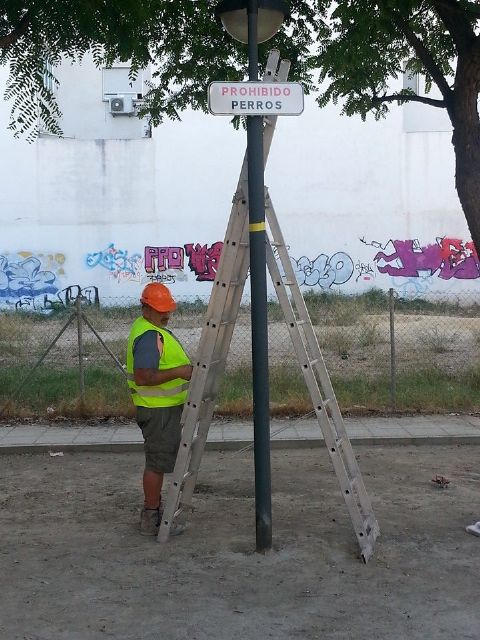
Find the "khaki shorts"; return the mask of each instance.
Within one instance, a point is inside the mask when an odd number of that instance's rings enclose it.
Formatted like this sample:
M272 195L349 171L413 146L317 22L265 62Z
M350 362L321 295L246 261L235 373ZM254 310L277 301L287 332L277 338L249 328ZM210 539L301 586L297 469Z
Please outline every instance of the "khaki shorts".
M144 438L145 466L146 470L162 473L173 473L177 454L181 438L181 430L180 421L183 409L183 404L172 407L161 407L155 408L137 407L137 422L142 432Z

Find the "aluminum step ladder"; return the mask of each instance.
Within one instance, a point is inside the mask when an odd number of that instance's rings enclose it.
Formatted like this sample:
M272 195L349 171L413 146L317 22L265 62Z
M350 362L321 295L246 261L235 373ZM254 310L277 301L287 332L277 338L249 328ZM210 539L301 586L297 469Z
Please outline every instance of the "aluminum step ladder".
M182 416L182 437L158 535L158 542L167 542L172 522L185 520L187 514L192 508L192 498L222 376L224 370L249 268L249 252L247 163L245 155L226 233L220 261L206 315L186 402ZM270 197L266 191L266 217L273 238L267 244L267 263L304 377L314 404L315 410L355 531L363 559L366 563L373 553L374 543L379 530L343 421L309 316L291 264ZM285 81L288 74L289 62L279 60L279 53L275 51L269 55L264 80ZM265 118L264 137L264 163L267 159L277 117ZM283 275L275 257L274 249L279 258Z

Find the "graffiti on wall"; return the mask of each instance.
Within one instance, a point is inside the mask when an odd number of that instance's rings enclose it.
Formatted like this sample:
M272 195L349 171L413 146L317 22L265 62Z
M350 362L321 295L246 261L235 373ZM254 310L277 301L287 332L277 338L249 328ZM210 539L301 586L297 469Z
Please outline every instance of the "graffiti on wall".
M125 280L142 281L142 266L147 277L151 281L167 283L173 283L179 280L187 280L188 276L185 272L185 258L188 257L188 267L195 275L197 281L214 281L223 245L221 241L210 244L189 243L182 246L145 246L143 258L138 254L128 255L128 251L124 249L117 249L113 242L104 250L87 254L86 259L86 266L92 269L99 266L108 270L111 276L118 280Z
M344 252L336 252L330 257L323 253L313 260L305 256L298 259L289 256L299 285L314 286L319 286L323 289L327 289L335 285L341 285L345 283L352 277L354 270L354 265L350 256Z
M469 280L480 278L480 263L472 242L446 236L436 238L434 243L420 244L419 239L389 240L384 243L359 238L363 246L375 249L370 256L353 257L345 251L339 251L328 254L322 251L314 259L304 255L299 258L289 256L299 285L307 287L318 287L323 290L338 288L348 283L349 288L371 284L382 275L391 276L394 288L405 293L423 293L434 286L431 278ZM169 284L187 280L193 275L197 282L211 282L215 280L223 245L221 241L210 244L195 243L161 246L151 244L144 246L142 255L118 248L112 242L103 250L87 254L86 263L89 269L98 267L105 269L118 281L127 280L138 282L151 281ZM274 256L279 258L274 247Z
M48 294L41 296L22 296L15 302L14 307L17 310L30 311L49 311L60 308L73 306L79 296L82 305L100 305L98 288L94 286L90 286L82 288L78 285L71 285L57 292L55 296Z
M159 282L165 284L172 284L178 281L183 281L187 280L187 275L184 271L184 257L185 253L183 247L175 247L171 246L165 247L145 246L144 251L144 266L148 279L153 282Z
M166 285L173 284L176 282L185 281L189 280L187 274L183 271L178 270L174 272L168 272L156 273L147 275L147 279L151 282L159 282Z
M375 279L375 274L373 266L368 262L361 262L360 260L355 263L355 270L357 271L357 275L355 281L356 283L360 280L369 281Z
M110 243L106 249L96 252L88 253L86 259L86 264L88 268L92 269L99 266L107 270L112 278L118 281L127 280L141 282L141 274L142 258L140 254L128 255L128 251L123 249L117 249L113 243Z
M152 274L156 272L163 272L171 269L182 270L184 269L184 247L160 247L146 246L144 249L144 266L147 274Z
M64 274L63 266L65 261L65 254L33 254L29 252L19 252L12 257L6 253L0 256L0 298L17 300L24 296L34 298L46 294L54 294L59 290L57 277Z
M426 273L422 273L419 277L412 278L398 277L392 277L391 281L391 285L395 290L399 296L407 298L412 297L421 296L429 292L434 286L434 278Z
M177 278L177 271L184 271L185 267L185 255L188 259L188 267L195 275L197 281L213 281L218 268L223 242L218 241L209 246L208 244L190 243L186 244L182 247L178 246L157 247L149 246L145 246L144 257L145 270L148 275L156 274L162 276L168 270L173 271L175 273L165 274L167 282L171 282L173 278Z
M390 240L384 245L376 241L368 242L363 238L360 239L362 243L380 249L373 258L379 273L398 277L417 278L426 273L431 276L435 275L443 280L458 279L476 279L480 277L480 269L479 260L473 242L447 237L438 237L435 243L422 246L418 240Z
M218 241L209 246L207 244L201 245L198 243L194 245L193 243L184 245L186 254L189 258L189 268L195 273L197 281L213 281L218 268L221 253L223 246L223 242Z

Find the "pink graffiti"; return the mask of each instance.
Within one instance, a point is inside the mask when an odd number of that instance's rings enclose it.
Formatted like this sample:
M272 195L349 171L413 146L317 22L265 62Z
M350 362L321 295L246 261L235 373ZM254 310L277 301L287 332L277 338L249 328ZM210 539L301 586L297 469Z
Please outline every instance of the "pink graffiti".
M146 246L144 250L144 255L145 271L148 273L162 272L168 269L183 269L184 265L184 249L181 247L160 247Z
M466 242L462 240L445 237L437 239L437 244L431 244L421 247L418 240L393 240L394 253L388 254L380 250L374 257L379 272L394 276L419 277L419 271L429 271L431 275L438 272L438 277L447 280L452 278L461 279L476 279L480 277L480 269L479 260L472 242ZM399 261L401 266L390 264L395 261ZM380 259L389 264L379 265Z
M196 281L213 281L217 270L222 248L224 243L219 241L214 243L210 246L190 243L184 245L186 254L189 258L189 266L196 275Z

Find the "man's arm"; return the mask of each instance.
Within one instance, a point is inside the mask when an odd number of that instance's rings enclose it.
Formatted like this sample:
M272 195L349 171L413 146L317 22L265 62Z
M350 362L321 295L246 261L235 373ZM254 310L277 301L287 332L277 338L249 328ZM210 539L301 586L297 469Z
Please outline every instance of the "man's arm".
M160 334L152 330L144 333L136 340L133 348L134 362L134 376L135 384L139 386L155 386L179 378L190 380L193 367L190 365L185 365L169 369L159 370L158 366L163 350L163 342Z
M142 368L134 369L134 374L135 384L139 386L155 386L179 378L190 381L193 369L192 365L184 365L175 368L163 370L148 368Z

